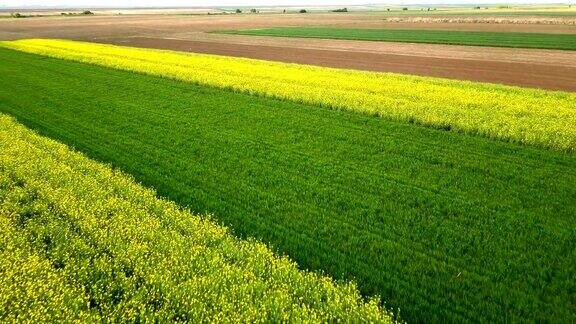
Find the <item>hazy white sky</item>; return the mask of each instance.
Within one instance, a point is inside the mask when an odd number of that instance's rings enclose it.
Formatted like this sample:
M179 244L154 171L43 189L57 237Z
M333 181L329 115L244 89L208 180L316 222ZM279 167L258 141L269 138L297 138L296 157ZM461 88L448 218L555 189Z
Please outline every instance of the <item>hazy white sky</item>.
M394 4L422 4L439 3L446 4L469 3L467 4L482 3L546 3L575 2L568 0L389 0L385 1L371 0L279 0L190 0L0 0L0 6L9 7L48 6L99 7L142 7L193 6L232 6L249 5L254 6L277 5L323 5L338 4L357 5L369 3Z

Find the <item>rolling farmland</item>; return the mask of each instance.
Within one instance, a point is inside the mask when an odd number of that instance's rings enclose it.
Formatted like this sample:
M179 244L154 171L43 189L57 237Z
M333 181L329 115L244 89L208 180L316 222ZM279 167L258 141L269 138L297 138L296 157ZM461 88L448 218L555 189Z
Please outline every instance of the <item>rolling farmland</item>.
M305 269L320 270L337 279L354 279L365 296L379 295L391 311L400 308L400 317L408 321L572 321L576 315L573 301L575 264L576 156L571 151L573 143L574 94L433 79L341 71L267 62L269 90L253 80L260 78L258 61L252 61L53 41L26 41L7 45L29 51L83 61L79 63L0 48L0 112L15 116L19 122L134 176L137 181L156 189L158 194L198 213L212 212L215 221L229 226L236 235L259 238L281 253L286 253ZM363 87L343 88L349 93L369 93L362 102L352 96L335 95L319 89L339 90L340 83L328 83L335 75L359 80ZM378 109L395 104L396 110L376 110L370 105L381 82L387 87L386 79L400 84L387 101L380 101ZM437 105L411 91L427 89L430 97L438 86L447 97ZM310 91L290 74L293 68L305 74ZM485 132L465 128L462 118L475 121ZM518 121L533 127L512 131L506 128ZM28 174L39 179L53 168L47 167ZM62 286L63 294L74 294L76 287ZM71 226L56 218L54 228ZM436 124L417 120L432 115ZM501 109L487 114L488 103ZM393 114L404 106L407 116ZM65 280L63 269L54 280ZM71 193L83 186L69 185ZM282 84L297 85L297 92ZM72 246L57 253L71 253ZM32 226L27 233L43 229ZM242 75L247 82L235 83ZM347 103L336 107L339 99Z
M550 49L567 50L576 50L576 35L572 34L515 33L511 32L460 31L439 30L395 29L364 29L321 27L279 27L271 28L244 30L220 31L221 33L241 35L310 38L376 41L422 43L479 46Z
M26 6L13 10L0 3L0 137L0 323L91 322L402 323L576 323L576 10L573 5L401 6L384 5L289 7L118 8L68 9Z

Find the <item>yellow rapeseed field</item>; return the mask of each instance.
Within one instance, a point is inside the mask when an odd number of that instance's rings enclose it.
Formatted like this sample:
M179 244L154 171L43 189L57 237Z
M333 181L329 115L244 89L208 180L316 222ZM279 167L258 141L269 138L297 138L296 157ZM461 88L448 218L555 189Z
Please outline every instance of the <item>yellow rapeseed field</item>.
M70 150L64 145L38 135L18 124L12 119L0 114L0 321L41 323L46 322L167 322L171 321L220 322L391 322L391 316L381 309L377 299L363 300L354 284L337 284L327 277L299 270L296 264L285 257L276 256L262 243L252 240L240 240L231 235L226 229L156 197L154 192L141 186L128 176Z
M186 53L162 50L135 48L62 40L30 40L0 42L0 46L22 51L177 79L191 82L284 99L315 104L337 109L351 110L376 115L395 120L407 121L430 126L511 141L571 151L576 150L576 94L471 82L383 73L346 70L211 55Z

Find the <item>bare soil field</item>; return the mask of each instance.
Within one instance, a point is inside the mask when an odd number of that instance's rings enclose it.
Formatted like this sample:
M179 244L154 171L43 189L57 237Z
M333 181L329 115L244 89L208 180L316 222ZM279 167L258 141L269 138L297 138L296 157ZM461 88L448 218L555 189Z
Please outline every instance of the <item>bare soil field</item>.
M537 24L453 22L432 20L391 22L385 21L382 15L368 14L310 14L304 15L261 14L257 15L196 15L192 16L172 15L143 15L76 17L54 17L23 19L0 19L0 39L41 38L61 38L144 47L160 48L310 64L334 67L393 72L442 77L560 90L576 91L576 52L566 51L478 47L335 40L299 39L210 34L206 32L219 30L284 26L328 25L352 27L438 29L560 33L576 33L576 26L568 24Z

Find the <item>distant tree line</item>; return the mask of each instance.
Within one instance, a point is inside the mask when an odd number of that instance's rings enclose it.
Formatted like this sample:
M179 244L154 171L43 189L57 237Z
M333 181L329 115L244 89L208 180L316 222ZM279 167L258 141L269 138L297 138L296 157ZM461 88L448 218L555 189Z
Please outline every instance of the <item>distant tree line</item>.
M86 10L80 13L66 12L62 12L61 15L64 16L84 15L94 15L94 13L88 10Z
M87 15L94 15L94 13L88 10L84 10L86 11L76 13L70 12L61 12L60 15L64 16L68 16ZM15 13L10 13L10 17L15 18L20 18L37 17L41 17L45 15L25 15L18 12L13 12Z
M332 10L332 12L344 13L349 12L348 8L346 7L342 8L340 8ZM306 9L301 9L296 12L303 14L304 13L308 13L308 10ZM259 13L259 11L257 9L253 8L248 11L251 13ZM240 14L244 12L240 9L238 8L233 11L237 14ZM281 12L283 13L287 13L287 10L285 9Z

